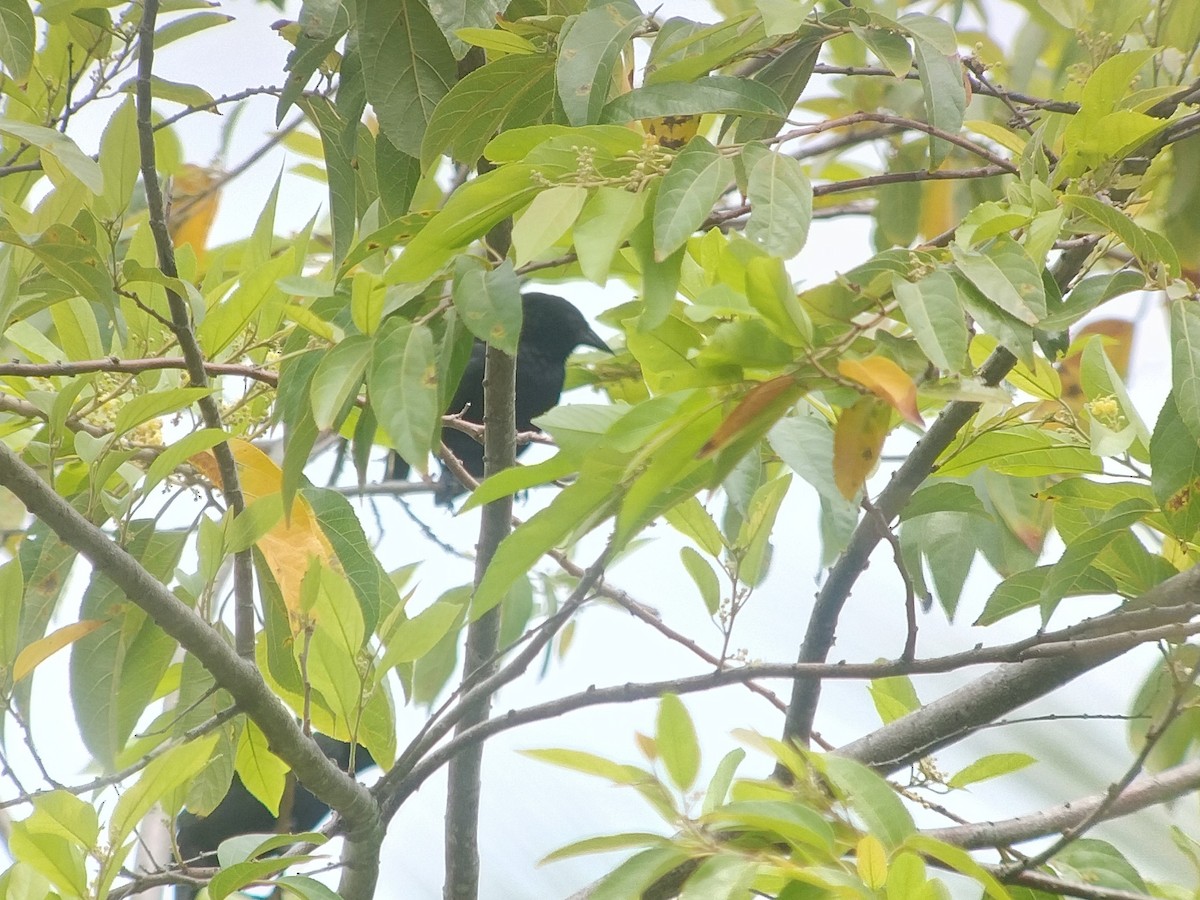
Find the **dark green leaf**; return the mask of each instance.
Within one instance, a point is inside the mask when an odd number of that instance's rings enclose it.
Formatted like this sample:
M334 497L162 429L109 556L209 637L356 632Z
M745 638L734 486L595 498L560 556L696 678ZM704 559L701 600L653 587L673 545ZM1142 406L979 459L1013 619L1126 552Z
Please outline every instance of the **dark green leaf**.
M577 126L597 123L613 86L615 71L626 45L643 20L641 16L631 15L628 5L607 4L589 9L567 23L561 36L555 75L558 93L570 124Z
M426 5L420 0L359 0L356 26L367 96L378 117L381 129L393 146L410 156L419 157L424 133L437 105L456 79L457 64L446 40Z
M671 82L640 87L616 98L606 105L600 118L601 123L621 124L636 119L723 113L735 115L783 118L788 111L776 93L758 82L729 76L710 76L691 83Z

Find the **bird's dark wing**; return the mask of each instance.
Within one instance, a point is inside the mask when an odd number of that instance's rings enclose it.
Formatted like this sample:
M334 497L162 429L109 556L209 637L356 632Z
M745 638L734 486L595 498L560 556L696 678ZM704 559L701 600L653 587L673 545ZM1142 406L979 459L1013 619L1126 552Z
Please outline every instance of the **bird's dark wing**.
M329 812L329 807L299 783L294 787L290 820L282 823L247 789L239 777L235 774L225 797L208 816L198 816L186 810L177 817L177 843L183 860L192 865L207 867L217 865L216 850L223 841L240 834L312 831ZM351 751L349 743L318 734L314 738L323 751L343 769L349 770ZM360 772L374 765L372 757L361 745L353 752L355 772ZM189 886L179 885L176 889L176 900L194 897L197 891Z

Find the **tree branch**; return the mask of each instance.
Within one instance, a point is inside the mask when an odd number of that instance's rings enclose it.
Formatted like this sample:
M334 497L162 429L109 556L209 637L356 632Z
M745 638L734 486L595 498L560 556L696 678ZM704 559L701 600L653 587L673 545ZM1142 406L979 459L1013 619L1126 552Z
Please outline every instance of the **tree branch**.
M291 766L302 783L320 799L345 817L349 826L343 859L347 867L338 893L349 900L371 900L378 872L378 849L384 836L378 808L369 792L327 758L314 741L304 735L294 717L265 684L254 662L235 653L219 634L102 531L73 508L4 445L0 443L0 484L9 489L25 506L29 512L54 530L61 540L75 548L196 659L233 698L236 705L262 729L272 751Z
M157 174L152 113L152 85L155 30L160 0L144 0L138 35L138 64L136 84L136 123L138 135L141 172L146 195L149 223L155 242L160 268L169 279L178 277L173 245L167 225L164 202ZM253 568L251 551L247 549L234 553L235 640L237 651L243 657L254 658ZM199 388L209 385L203 354L192 327L190 308L184 298L168 287L166 293L174 331L184 358L191 383ZM245 507L236 462L228 443L220 442L213 449L222 481L222 491L228 505L235 515L240 515ZM199 398L197 403L207 428L223 429L219 407L212 395Z
M1153 776L1147 776L1133 780L1117 799L1102 809L1110 798L1108 791L1024 815L996 822L987 822L928 830L924 834L965 849L1003 847L1041 838L1074 828L1102 810L1102 814L1096 821L1107 821L1176 799L1200 788L1200 761L1192 761Z
M929 475L936 460L980 408L977 402L955 401L947 405L874 501L879 515L865 515L855 529L846 548L832 568L816 599L798 657L798 662L823 662L833 644L838 619L854 585L866 566L870 555L884 535L888 524L897 517L915 491ZM809 741L820 693L820 679L799 677L794 684L783 733L785 740ZM1054 268L1054 276L1061 289L1065 289L1082 268L1094 242L1064 252ZM979 373L984 385L998 385L1016 363L1016 358L1001 346L985 362Z

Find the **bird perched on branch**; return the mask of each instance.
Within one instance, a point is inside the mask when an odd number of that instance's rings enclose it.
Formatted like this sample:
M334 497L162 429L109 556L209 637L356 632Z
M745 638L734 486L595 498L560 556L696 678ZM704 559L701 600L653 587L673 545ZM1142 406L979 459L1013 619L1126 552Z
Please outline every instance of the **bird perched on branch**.
M185 809L176 819L176 840L181 860L191 866L208 867L217 865L216 850L223 841L242 834L299 833L313 830L330 811L330 807L297 782L293 787L288 809L286 795L278 818L247 789L236 773L225 796L208 816L199 816ZM313 738L327 756L346 772L350 770L352 745L318 733ZM353 748L354 770L356 774L376 764L366 749L359 745ZM189 900L198 892L190 885L176 885L175 900Z
M566 360L577 347L586 345L610 353L610 348L592 329L578 309L561 297L531 291L523 295L523 318L516 362L516 427L518 432L537 430L531 421L557 405L564 385ZM447 414L463 412L464 421L482 424L484 417L484 393L483 386L486 345L477 339ZM446 427L440 438L463 464L466 471L478 479L484 475L484 447L468 434ZM447 505L465 489L451 473L444 469L434 499L439 505ZM402 480L408 476L409 466L398 454L392 454L388 477ZM527 448L521 445L517 450L518 455Z

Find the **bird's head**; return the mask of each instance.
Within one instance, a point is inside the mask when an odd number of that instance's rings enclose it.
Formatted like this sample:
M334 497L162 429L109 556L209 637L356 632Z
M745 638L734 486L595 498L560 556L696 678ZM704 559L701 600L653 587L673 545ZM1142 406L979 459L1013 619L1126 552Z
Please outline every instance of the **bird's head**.
M564 361L579 346L590 346L608 353L612 352L606 343L594 332L581 312L565 299L554 295L536 292L523 294L523 321L520 341L523 347L527 344Z

